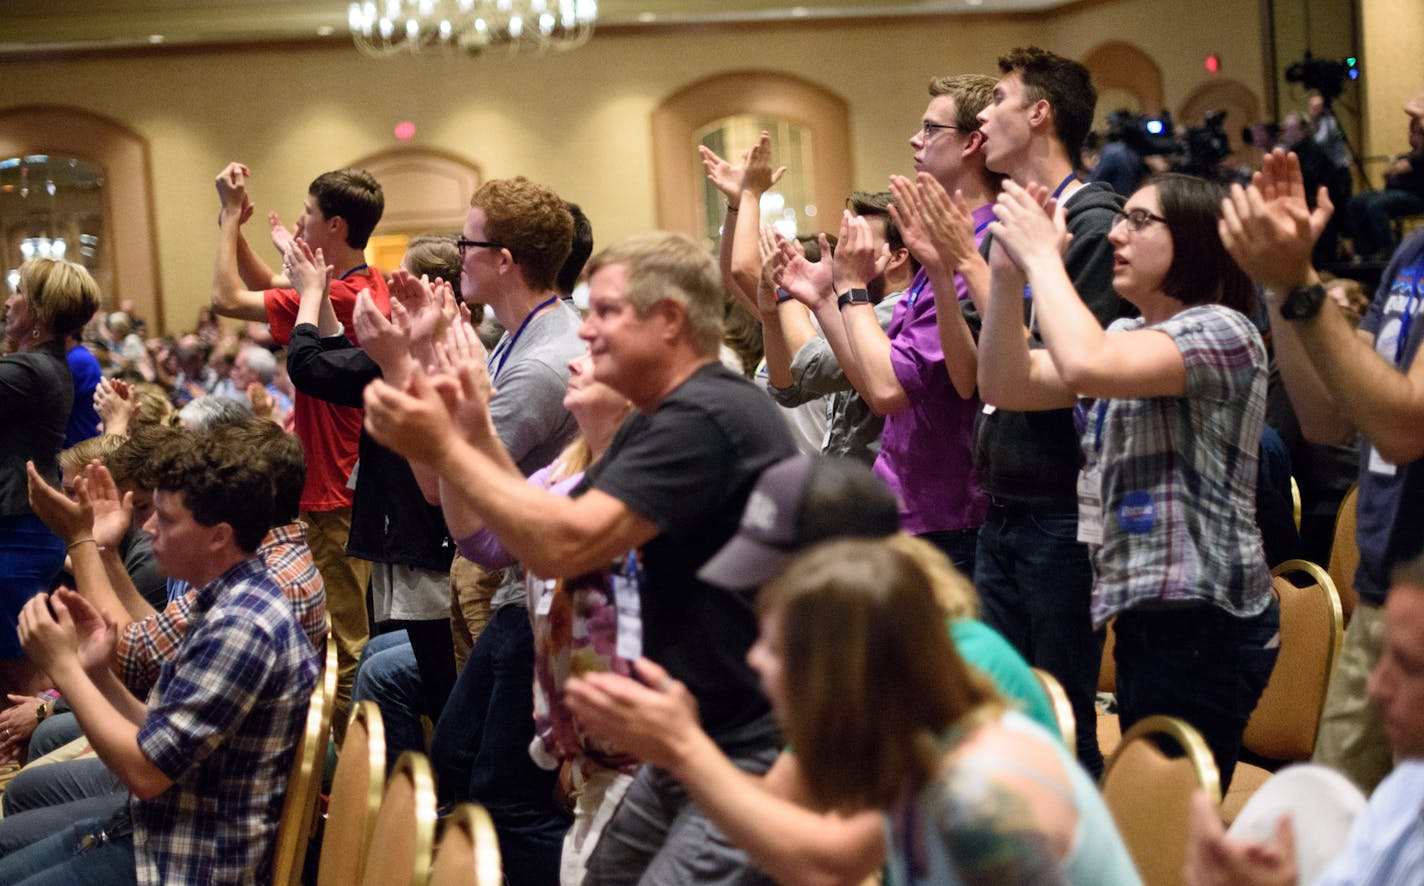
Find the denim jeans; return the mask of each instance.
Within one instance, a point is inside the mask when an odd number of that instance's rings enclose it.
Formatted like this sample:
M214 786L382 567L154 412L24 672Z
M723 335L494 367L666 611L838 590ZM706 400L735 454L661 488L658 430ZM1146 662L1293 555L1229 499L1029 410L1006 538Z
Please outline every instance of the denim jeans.
M1038 512L1021 506L992 504L979 534L975 563L974 582L982 603L982 620L1005 637L1030 664L1048 671L1062 684L1075 714L1078 760L1095 779L1102 773L1103 761L1097 742L1096 687L1101 662L1103 634L1093 630L1089 613L1093 577L1087 546L1076 540L1077 514Z
M0 659L11 660L24 658L25 654L20 645L17 632L18 614L31 597L40 592L48 590L51 582L62 569L66 552L64 543L49 530L33 513L0 517Z
M948 557L957 570L972 580L974 573L975 556L979 529L962 529L925 532L918 537L932 544Z
M1347 208L1350 230L1356 254L1364 256L1396 247L1390 224L1391 219L1424 211L1424 199L1408 191L1392 189L1367 191L1355 196L1350 202Z
M136 882L136 866L131 835L110 839L89 848L78 849L81 839L100 830L106 821L101 818L91 818L77 822L50 836L0 861L0 883L27 886L70 886L81 883L87 886L127 886Z
M534 643L527 609L513 604L496 611L480 635L436 725L431 754L442 806L469 800L485 805L495 826L509 884L557 884L562 843L571 819L552 802L557 773L538 768L527 753L534 734L532 687L533 683Z
M352 690L352 704L364 700L373 700L381 711L386 749L386 769L389 774L402 752L409 750L425 751L424 734L420 719L421 680L414 651L405 631L399 630L374 636L367 643L362 652Z
M1131 610L1119 614L1114 624L1119 716L1123 733L1142 717L1161 714L1182 718L1200 731L1211 749L1220 772L1222 794L1227 791L1240 751L1243 730L1269 679L1278 653L1279 605L1274 599L1268 608L1257 616L1241 619L1209 603L1149 611Z

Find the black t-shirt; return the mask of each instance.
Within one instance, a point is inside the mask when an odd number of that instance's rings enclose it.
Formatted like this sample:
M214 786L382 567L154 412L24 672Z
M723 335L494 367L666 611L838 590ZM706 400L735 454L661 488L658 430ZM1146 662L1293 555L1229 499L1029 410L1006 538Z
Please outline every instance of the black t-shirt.
M716 363L701 367L650 414L638 412L622 425L603 458L591 468L573 495L595 488L617 499L659 528L660 533L640 550L643 579L639 586L644 653L686 684L698 700L704 729L715 738L763 717L770 711L745 656L757 633L753 588L737 594L707 585L694 577L698 569L735 533L747 498L762 470L794 453L794 444L774 402L748 381Z

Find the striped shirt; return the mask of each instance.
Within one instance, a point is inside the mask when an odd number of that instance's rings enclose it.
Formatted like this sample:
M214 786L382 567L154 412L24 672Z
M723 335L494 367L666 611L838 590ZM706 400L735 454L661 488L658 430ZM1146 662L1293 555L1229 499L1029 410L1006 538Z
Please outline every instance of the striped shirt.
M1083 449L1087 462L1101 467L1102 541L1093 551L1095 580L1091 613L1095 625L1128 608L1211 603L1240 618L1258 614L1271 602L1270 578L1255 514L1255 493L1267 381L1266 354L1260 335L1243 314L1218 304L1189 307L1151 328L1172 337L1186 366L1186 393L1178 397L1118 398L1099 401L1087 410ZM1118 320L1109 327L1110 333L1147 328L1140 318Z
M1314 886L1393 886L1424 883L1424 760L1412 759L1399 763L1391 774L1378 786L1365 807L1352 823L1344 849L1314 882Z
M304 725L307 705L319 674L319 659L283 594L256 556L237 564L198 591L189 614L191 621L171 660L163 662L136 739L142 753L174 783L151 800L130 799L137 880L140 886L175 883L239 884L270 882L272 856L291 762Z
M324 649L328 629L323 581L313 562L303 523L294 522L273 528L256 551L256 555L266 566L273 580L289 601L304 632L318 651ZM157 679L160 666L172 657L189 623L198 591L189 587L184 593L174 597L162 611L128 625L119 635L116 651L121 681L139 698L145 698Z

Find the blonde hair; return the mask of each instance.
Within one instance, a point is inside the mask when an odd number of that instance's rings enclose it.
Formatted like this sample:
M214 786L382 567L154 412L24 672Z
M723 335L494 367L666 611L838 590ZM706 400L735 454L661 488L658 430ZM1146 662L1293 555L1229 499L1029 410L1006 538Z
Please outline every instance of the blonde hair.
M640 316L646 316L658 302L668 300L683 306L696 352L703 357L716 357L723 337L723 317L726 294L716 262L688 236L666 232L655 232L628 238L601 251L588 263L587 272L590 277L605 266L621 265L626 269L627 279L624 296Z
M58 458L61 471L68 473L75 473L81 471L92 461L97 459L106 464L110 455L126 442L126 437L105 434L104 435L88 438L60 452Z
M99 286L86 269L77 263L58 259L38 258L24 262L20 269L20 288L36 326L51 333L59 339L79 333L99 307Z

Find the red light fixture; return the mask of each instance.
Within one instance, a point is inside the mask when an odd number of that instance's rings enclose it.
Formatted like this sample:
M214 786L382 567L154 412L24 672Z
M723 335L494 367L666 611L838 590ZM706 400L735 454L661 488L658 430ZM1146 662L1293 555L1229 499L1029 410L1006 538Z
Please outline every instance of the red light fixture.
M1220 60L1218 55L1214 54L1210 54L1205 57L1204 65L1207 72L1213 75L1219 73L1220 67Z
M414 123L409 121L403 121L396 124L394 128L394 134L397 139L404 141L411 139L414 135L416 131L416 127Z

